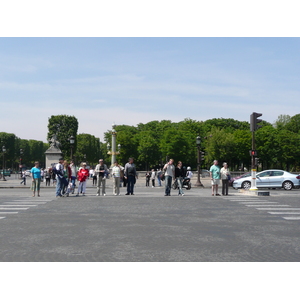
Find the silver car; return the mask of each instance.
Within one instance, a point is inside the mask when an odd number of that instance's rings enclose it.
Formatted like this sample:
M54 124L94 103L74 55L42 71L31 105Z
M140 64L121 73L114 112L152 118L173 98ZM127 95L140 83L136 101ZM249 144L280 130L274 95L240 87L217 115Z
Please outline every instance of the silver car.
M282 170L271 169L273 170L267 170L260 172L256 174L256 184L257 188L283 188L286 190L290 190L294 188L300 188L300 175L296 175ZM233 182L233 188L238 189L238 188L247 189L251 188L251 174L250 176L238 179Z

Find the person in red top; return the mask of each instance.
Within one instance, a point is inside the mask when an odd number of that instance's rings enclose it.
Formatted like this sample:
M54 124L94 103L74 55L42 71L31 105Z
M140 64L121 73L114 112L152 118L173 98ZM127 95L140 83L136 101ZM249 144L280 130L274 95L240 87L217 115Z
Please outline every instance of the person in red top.
M89 171L86 167L86 163L82 163L82 168L80 168L77 174L77 178L79 182L78 191L77 195L75 196L79 196L79 192L82 192L83 196L85 196L86 186L86 181L89 177Z

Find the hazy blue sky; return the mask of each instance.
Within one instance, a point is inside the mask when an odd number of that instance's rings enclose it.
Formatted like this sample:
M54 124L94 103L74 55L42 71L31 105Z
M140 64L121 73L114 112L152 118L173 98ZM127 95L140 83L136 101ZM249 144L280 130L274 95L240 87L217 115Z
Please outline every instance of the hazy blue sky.
M300 38L294 38L0 38L0 102L1 108L0 131L14 133L20 138L46 141L48 118L52 115L62 114L73 115L79 120L79 133L90 133L103 140L103 133L111 128L111 123L134 125L151 121L167 119L176 122L188 118L202 121L213 118L230 118L249 121L250 114L254 111L263 113L262 119L273 123L280 114L294 115L299 113L300 91Z

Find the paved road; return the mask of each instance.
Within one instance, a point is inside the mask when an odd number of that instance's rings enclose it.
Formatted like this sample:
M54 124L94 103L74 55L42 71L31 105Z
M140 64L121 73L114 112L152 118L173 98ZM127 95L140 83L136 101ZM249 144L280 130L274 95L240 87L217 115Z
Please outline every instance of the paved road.
M172 197L165 197L163 188L146 188L139 182L134 196L125 196L124 187L121 196L112 196L110 182L106 197L95 197L95 188L89 187L86 196L55 199L54 188L42 188L40 197L32 198L29 188L12 188L0 189L0 215L1 237L0 261L75 261L99 261L145 261L154 262L169 261L216 262L245 261L253 262L268 261L300 261L300 237L299 233L300 217L300 208L299 189L289 192L281 190L271 191L271 197L262 197L243 195L234 190L230 190L230 196L211 197L209 188L186 191L184 197L177 196L174 190Z

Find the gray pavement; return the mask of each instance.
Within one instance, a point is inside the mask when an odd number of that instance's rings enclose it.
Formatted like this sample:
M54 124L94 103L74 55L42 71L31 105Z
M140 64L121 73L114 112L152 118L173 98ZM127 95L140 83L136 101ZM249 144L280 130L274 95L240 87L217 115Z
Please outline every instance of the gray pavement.
M300 207L299 190L288 191L278 190L271 190L271 197L261 197L244 195L232 189L229 196L212 197L208 179L203 181L206 188L194 188L185 192L185 196L181 197L173 189L171 197L164 197L164 187L146 188L144 178L138 180L134 196L125 196L126 190L122 188L121 196L112 196L111 180L107 180L107 196L96 197L95 188L88 181L87 196L55 198L55 187L41 188L41 197L31 197L29 186L20 187L18 179L12 178L0 183L0 192L0 218L1 234L0 261L42 261L75 261L102 262L107 261L124 262L133 261L153 262L170 261L215 262L294 261L300 261L300 237L299 233L300 217Z

